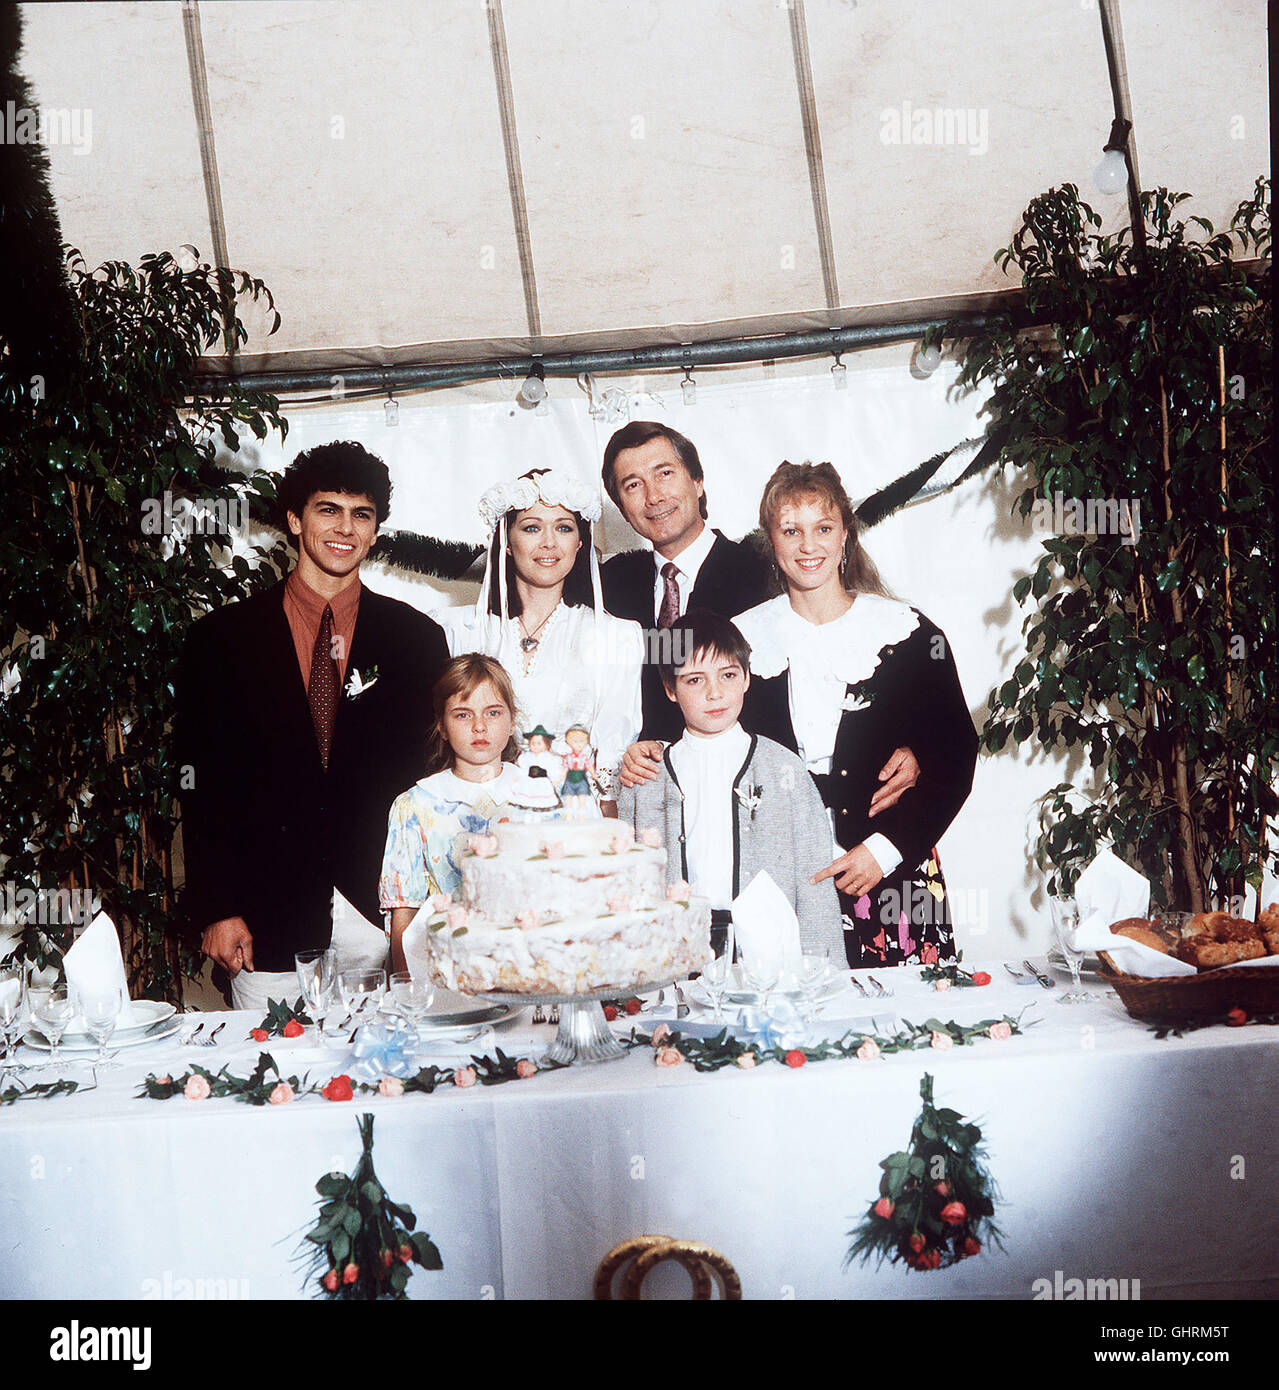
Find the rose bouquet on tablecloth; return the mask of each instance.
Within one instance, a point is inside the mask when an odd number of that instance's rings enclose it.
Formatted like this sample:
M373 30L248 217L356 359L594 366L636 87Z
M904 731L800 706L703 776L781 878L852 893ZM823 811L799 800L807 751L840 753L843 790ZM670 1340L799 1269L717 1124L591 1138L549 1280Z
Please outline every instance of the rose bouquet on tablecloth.
M925 1072L920 1084L922 1108L914 1124L908 1151L893 1153L881 1162L880 1196L850 1235L852 1240L843 1265L874 1257L879 1265L886 1259L922 1271L945 1268L980 1252L986 1242L1000 1245L1000 1234L993 1220L995 1187L984 1165L981 1129L953 1110L936 1108L933 1102L933 1077Z
M441 1253L426 1233L413 1230L417 1220L411 1208L393 1202L382 1187L373 1168L373 1115L367 1112L358 1118L363 1151L352 1175L331 1171L315 1184L322 1201L316 1225L307 1233L300 1256L307 1267L307 1285L317 1282L323 1291L316 1296L331 1300L402 1300L411 1274L410 1262L428 1270L443 1269Z

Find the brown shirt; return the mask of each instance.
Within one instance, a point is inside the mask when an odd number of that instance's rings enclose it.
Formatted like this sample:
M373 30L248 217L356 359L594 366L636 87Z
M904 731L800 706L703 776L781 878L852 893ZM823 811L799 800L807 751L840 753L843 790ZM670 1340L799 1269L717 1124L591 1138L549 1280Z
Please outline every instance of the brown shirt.
M358 579L330 601L326 600L302 580L295 569L286 580L283 602L304 684L308 691L314 647L326 604L332 608L333 624L340 683L345 682L348 659L356 623L362 585Z

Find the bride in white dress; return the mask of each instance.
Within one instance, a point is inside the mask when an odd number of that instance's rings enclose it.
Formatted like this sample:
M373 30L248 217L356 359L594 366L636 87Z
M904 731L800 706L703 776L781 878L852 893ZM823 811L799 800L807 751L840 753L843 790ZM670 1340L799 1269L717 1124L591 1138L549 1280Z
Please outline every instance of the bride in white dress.
M602 514L598 491L562 470L537 470L488 490L481 499L480 512L492 535L479 602L470 607L441 610L432 615L445 631L451 656L477 651L498 659L512 677L522 729L531 730L540 724L560 739L575 723L589 730L603 812L615 815L616 778L626 748L636 738L641 724L640 678L644 639L638 624L605 614L590 526Z

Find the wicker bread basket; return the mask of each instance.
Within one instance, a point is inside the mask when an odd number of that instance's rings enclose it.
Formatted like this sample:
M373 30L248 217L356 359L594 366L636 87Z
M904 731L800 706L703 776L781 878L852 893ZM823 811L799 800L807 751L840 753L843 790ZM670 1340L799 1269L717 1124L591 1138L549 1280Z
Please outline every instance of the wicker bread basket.
M1107 952L1099 952L1101 964L1099 975L1116 990L1129 1014L1135 1018L1152 1021L1186 1018L1223 1017L1232 1009L1241 1008L1250 1016L1279 1011L1279 966L1223 968L1198 974L1155 978L1125 974L1116 969Z

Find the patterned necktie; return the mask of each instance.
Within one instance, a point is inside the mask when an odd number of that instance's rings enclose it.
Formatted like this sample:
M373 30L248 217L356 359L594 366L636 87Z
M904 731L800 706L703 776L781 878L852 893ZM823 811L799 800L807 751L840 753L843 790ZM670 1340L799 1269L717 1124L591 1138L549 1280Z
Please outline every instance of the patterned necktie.
M673 562L667 562L660 568L665 587L657 623L658 629L666 629L673 625L680 615L680 598L677 577L681 572Z
M338 706L339 676L338 664L333 654L333 617L331 607L326 604L313 650L308 695L319 750L323 767L327 770L331 749L334 725Z

